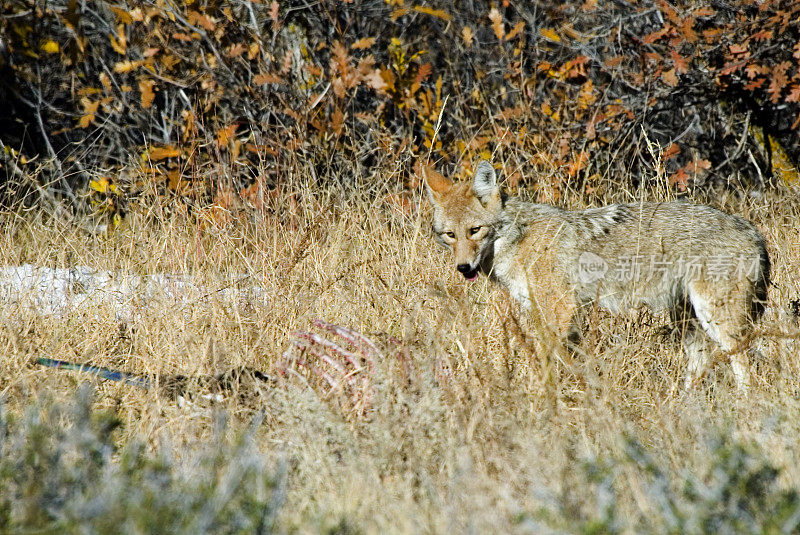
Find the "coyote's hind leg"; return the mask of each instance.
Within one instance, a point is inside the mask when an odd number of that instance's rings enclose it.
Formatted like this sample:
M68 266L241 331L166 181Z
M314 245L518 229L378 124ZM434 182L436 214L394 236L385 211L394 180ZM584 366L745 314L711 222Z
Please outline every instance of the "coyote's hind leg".
M670 311L673 327L680 337L682 349L687 362L687 366L684 381L685 388L690 389L700 381L707 371L709 360L709 342L696 316L692 302L686 297L682 297Z
M747 391L750 385L750 369L747 348L743 346L751 326L751 320L748 314L751 304L748 293L735 284L721 292L716 288L702 281L696 281L690 288L689 294L694 311L706 334L719 345L720 349L728 354L737 387L741 391Z

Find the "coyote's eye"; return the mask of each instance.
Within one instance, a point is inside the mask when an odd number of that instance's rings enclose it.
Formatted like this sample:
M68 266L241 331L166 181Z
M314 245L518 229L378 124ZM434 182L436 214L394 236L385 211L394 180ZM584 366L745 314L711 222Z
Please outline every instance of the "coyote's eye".
M482 227L480 226L475 226L477 227L473 227L469 230L470 236L474 236L475 235L480 231Z
M451 239L455 239L455 233L451 231L450 231L442 233L445 235L445 236Z

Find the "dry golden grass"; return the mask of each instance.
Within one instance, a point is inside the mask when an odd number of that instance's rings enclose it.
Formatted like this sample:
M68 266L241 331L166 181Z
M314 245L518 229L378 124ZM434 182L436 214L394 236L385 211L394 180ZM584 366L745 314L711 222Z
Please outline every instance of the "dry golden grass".
M516 311L502 291L484 279L466 284L430 236L426 203L413 198L411 211L401 212L377 195L315 190L299 183L294 190L281 192L261 210L237 209L225 225L166 205L132 210L124 226L108 237L92 235L39 214L4 214L0 236L0 265L82 266L130 274L183 273L208 289L260 285L265 291L261 300L228 300L215 293L182 305L158 297L139 305L133 318L120 321L109 304L58 315L43 316L23 305L4 305L0 322L0 350L4 356L0 385L9 412L19 412L45 392L66 401L83 381L97 385L96 406L116 409L124 423L120 443L139 436L155 446L168 436L178 457L210 433L217 406L227 411L239 430L261 409L266 416L257 436L259 447L271 462L286 461L289 471L287 503L278 515L281 529L416 533L572 530L603 513L601 485L587 478L586 460L623 457L626 436L635 437L672 474L702 474L709 466L710 445L720 432L757 445L781 472L780 485L800 489L800 344L774 333L798 331L787 311L789 299L799 297L800 201L788 193L775 193L759 200L737 197L701 199L752 219L767 237L773 262L772 310L758 328L771 334L762 341L763 362L756 363L752 391L747 399L736 392L728 365L718 365L695 392L681 388L684 365L677 347L658 333L664 319L641 312L620 319L597 314L585 342L586 357L571 359L538 350L541 334L517 326ZM380 346L384 355L368 378L372 394L363 416L353 410L352 400L301 369L281 379L282 358L296 330L323 332L311 325L318 318L365 333ZM129 386L34 365L36 357L56 358L146 374L203 376L241 365L261 370L281 380L245 386L216 403L202 398L203 387L190 388L188 404ZM623 464L613 477L618 512L635 530L657 507L644 470ZM573 195L564 204L580 208L584 201Z

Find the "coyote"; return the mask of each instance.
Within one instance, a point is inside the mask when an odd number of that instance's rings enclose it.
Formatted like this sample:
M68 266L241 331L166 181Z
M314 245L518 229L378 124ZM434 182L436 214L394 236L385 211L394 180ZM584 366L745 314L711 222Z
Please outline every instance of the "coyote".
M471 183L455 184L426 165L420 168L433 209L433 230L438 241L454 252L456 268L467 280L475 280L480 272L507 289L524 310L535 310L573 350L579 342L586 309L594 304L615 313L643 305L655 310L669 309L673 320L681 330L688 359L687 388L703 376L710 358L703 332L729 357L738 389L746 390L751 380L747 354L753 323L763 312L769 283L770 263L762 234L747 220L706 206L680 201L621 204L576 211L527 202L501 193L492 163L480 161Z

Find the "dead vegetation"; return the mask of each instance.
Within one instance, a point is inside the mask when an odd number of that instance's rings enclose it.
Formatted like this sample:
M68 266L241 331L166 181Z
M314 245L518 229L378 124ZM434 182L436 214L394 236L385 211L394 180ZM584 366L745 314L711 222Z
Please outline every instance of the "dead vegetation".
M58 405L68 405L80 383L91 382L97 389L92 410L111 411L119 421L114 448L142 440L149 450L169 451L177 463L170 468L193 480L202 466L179 464L211 436L220 412L231 419L223 438L243 433L255 416L263 422L249 432L271 482L278 466L286 466L285 504L275 514L276 530L393 532L590 530L703 531L709 525L763 528L775 519L795 526L800 468L797 458L798 341L779 335L798 331L789 310L800 292L797 279L800 236L786 221L800 215L797 198L776 191L758 199L734 196L714 204L751 218L767 236L775 268L770 311L761 325L763 361L755 363L754 389L746 400L736 392L728 366L718 366L694 392L681 388L683 365L677 345L661 335L662 320L642 313L619 319L597 315L587 336L585 358L566 360L520 319L505 295L485 280L466 285L427 233L429 213L421 195L410 197L407 210L377 195L309 188L299 181L258 210L243 208L233 223L221 224L178 211L160 218L158 209L130 212L124 224L108 236L89 233L43 214L4 213L2 223L2 265L89 266L137 274L184 273L213 288L254 283L267 290L256 300L225 301L219 293L177 306L167 298L143 302L132 318L120 319L112 306L102 304L56 316L42 315L22 303L4 307L0 343L6 361L0 375L7 415L23 414L45 393ZM184 384L181 399L80 374L35 366L39 357L63 359L153 376L210 377L241 366L259 370L277 381L239 382L221 392L200 379ZM566 205L584 206L581 196L572 196ZM641 190L648 199L660 198L661 192ZM9 518L20 519L12 499ZM730 503L710 497L718 490ZM237 510L244 502L236 498L229 506Z
M36 2L12 0L0 6L0 93L10 104L0 120L0 177L4 173L0 219L0 266L87 267L120 276L179 277L204 291L178 302L168 293L136 294L123 305L92 298L77 280L70 290L78 305L43 315L32 292L5 303L0 311L0 394L0 530L107 531L110 526L132 532L561 532L794 532L798 530L800 348L797 341L800 249L797 159L798 5L780 2L714 4L651 2L524 3L383 1L257 2ZM516 193L571 208L685 196L751 219L767 237L774 279L749 398L737 394L727 366L717 366L695 391L680 388L685 365L661 318L640 310L624 318L593 315L580 358L563 355L546 332L519 315L504 293L484 279L467 285L429 235L430 215L411 165L421 159L463 179L479 156L501 161L503 185ZM130 372L153 380L157 388L141 388L35 364L42 357Z

